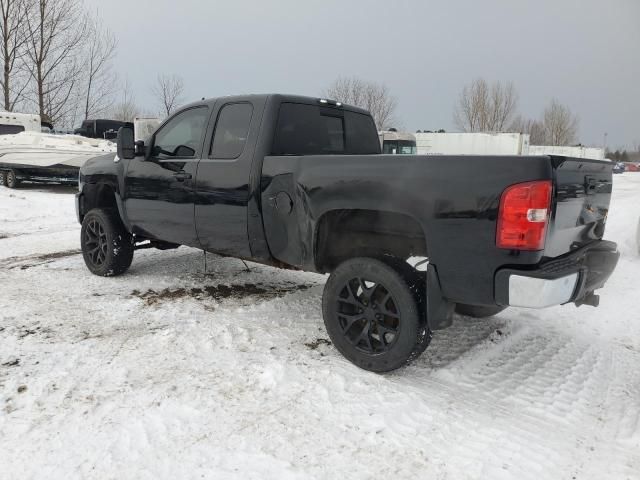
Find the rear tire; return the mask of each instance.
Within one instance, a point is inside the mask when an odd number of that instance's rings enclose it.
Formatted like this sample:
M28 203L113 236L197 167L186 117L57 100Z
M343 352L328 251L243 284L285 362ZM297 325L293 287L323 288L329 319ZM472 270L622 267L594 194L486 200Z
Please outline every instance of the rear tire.
M365 257L349 259L338 265L329 277L323 293L323 316L327 331L334 345L348 360L363 369L375 372L387 372L405 365L420 355L429 344L431 336L420 307L419 298L411 287L412 282L398 269L381 260Z
M474 318L487 318L496 315L506 309L508 307L500 306L481 306L462 304L458 303L460 304L456 304L455 312L461 315L468 316Z
M0 171L0 186L4 186L6 187L7 185L6 174L7 176L6 172L2 171Z
M81 246L85 264L92 273L99 276L117 276L127 271L132 262L134 250L133 237L126 231L116 209L92 209L84 217L81 230Z
M18 187L20 183L14 170L9 170L5 175L6 186L9 188L14 189Z

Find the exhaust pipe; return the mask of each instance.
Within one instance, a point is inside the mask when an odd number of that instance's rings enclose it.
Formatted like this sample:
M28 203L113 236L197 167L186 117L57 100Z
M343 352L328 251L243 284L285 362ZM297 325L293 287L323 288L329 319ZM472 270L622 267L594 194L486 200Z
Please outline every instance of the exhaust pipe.
M594 307L598 307L599 305L600 299L599 295L594 294L593 290L592 292L588 293L584 298L576 302L575 303L577 307L579 307L583 305L588 305Z

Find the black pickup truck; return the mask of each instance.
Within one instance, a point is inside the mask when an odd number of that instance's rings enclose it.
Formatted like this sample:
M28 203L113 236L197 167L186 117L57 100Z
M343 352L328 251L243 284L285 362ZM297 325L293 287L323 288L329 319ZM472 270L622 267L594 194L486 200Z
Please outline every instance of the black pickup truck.
M174 114L145 142L134 142L132 130L123 127L118 134L118 153L92 159L81 168L77 204L84 261L91 272L102 276L123 274L130 266L135 249L150 246L165 249L182 245L283 268L297 269L330 274L323 294L322 309L326 328L336 348L357 366L374 371L394 370L421 354L431 341L431 331L449 326L454 311L476 317L490 316L509 306L540 308L567 303L597 305L595 290L602 287L614 269L619 256L615 243L602 240L612 191L612 163L562 157L381 155L375 124L367 111L330 100L277 94L224 97L193 103Z

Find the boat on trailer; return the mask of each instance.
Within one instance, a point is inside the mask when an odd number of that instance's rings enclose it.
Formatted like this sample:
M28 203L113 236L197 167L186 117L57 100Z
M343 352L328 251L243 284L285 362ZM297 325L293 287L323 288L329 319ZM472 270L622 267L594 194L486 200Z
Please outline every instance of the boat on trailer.
M50 125L42 123L39 115L5 112L0 112L0 184L14 189L22 182L77 184L79 168L90 158L116 152L116 148L114 130L124 122L101 120L83 122L83 126L92 122L96 132L100 130L96 126L109 122L108 138L90 138L85 135L53 134ZM154 118L136 118L133 123L134 129L141 139L153 133L159 124L159 120ZM80 128L77 133L83 133Z
M3 174L2 183L14 189L22 181L39 182L76 183L79 169L88 159L116 151L115 143L104 140L92 139L75 135L58 135L25 131L18 134L0 135L0 170Z

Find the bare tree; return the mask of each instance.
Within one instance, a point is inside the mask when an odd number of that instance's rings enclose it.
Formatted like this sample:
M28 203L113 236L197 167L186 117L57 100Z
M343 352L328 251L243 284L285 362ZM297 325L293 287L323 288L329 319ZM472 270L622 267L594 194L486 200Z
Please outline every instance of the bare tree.
M527 134L530 136L530 145L544 145L545 139L545 131L543 122L533 119L527 119L519 115L512 123L508 130L516 132Z
M574 115L568 107L561 104L554 98L550 105L544 110L543 121L545 136L545 143L549 145L570 145L576 143L577 139L578 127L579 122L577 116Z
M29 37L27 52L30 75L35 84L37 107L43 120L49 120L55 123L68 117L77 106L73 103L78 101L77 90L82 68L78 61L83 57L79 53L86 29L87 21L83 8L83 3L79 0L37 0L27 19L27 26Z
M176 75L158 75L156 85L152 88L152 92L158 102L161 106L163 113L168 116L183 102L184 84L182 78Z
M85 69L85 85L83 94L84 100L84 119L99 115L108 110L113 104L113 87L116 83L116 76L110 67L116 53L117 41L113 34L107 29L102 29L97 16L89 20L87 27L87 36L89 40L87 47Z
M28 37L26 26L26 17L29 11L29 3L25 0L0 0L0 29L1 53L3 68L3 75L0 81L3 93L4 110L13 111L16 105L22 98L22 94L28 83L26 79L19 75L22 57L24 56Z
M379 130L389 127L393 120L393 116L397 106L395 98L392 97L386 85L367 81L354 77L339 77L326 91L326 96L343 103L353 105L368 110L371 114Z
M512 82L505 83L497 82L490 84L482 78L478 78L463 88L454 111L454 121L457 127L466 132L500 132L508 128L511 124L517 108L518 95Z
M128 80L125 80L122 89L122 96L120 100L112 109L111 116L116 120L131 122L139 115L139 109L137 105Z

